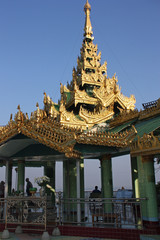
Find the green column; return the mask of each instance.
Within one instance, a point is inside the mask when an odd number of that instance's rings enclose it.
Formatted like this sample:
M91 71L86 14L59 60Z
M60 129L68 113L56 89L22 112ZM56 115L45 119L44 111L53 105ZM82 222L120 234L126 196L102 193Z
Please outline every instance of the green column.
M64 161L63 162L63 198L66 199L64 198L69 198L69 165L68 160Z
M63 162L63 190L64 198L76 198L77 196L76 179L76 160L69 159Z
M158 222L158 211L156 193L155 181L154 168L154 164L153 157L151 156L139 156L137 157L138 165L138 171L139 183L140 197L143 198L147 198L147 200L142 201L142 217L143 221L152 222Z
M69 198L77 198L77 172L76 159L69 159L63 162L63 197L64 199ZM77 204L65 204L64 207L65 212L69 213L68 214L68 217L72 220L73 220L75 216L75 220L76 218ZM80 195L82 199L84 196L84 167L83 160L80 160ZM83 208L83 206L81 206L81 211Z
M135 157L131 156L131 171L132 181L133 197L134 198L140 198L139 185L138 169L137 158L138 157ZM142 224L142 222L140 212L139 200L137 199L137 203L134 204L133 208L135 216L135 223L139 226L143 225Z
M76 186L77 178L76 161L75 159L69 159L63 162L63 194L64 198L76 198L77 196L77 184ZM80 160L80 193L82 199L84 196L84 165L83 160Z
M131 155L131 170L132 182L133 196L134 198L138 198L140 197L139 190L139 184L138 175L138 171L137 158L136 157L132 157Z
M101 179L102 193L102 197L105 198L112 198L113 196L113 191L112 174L112 163L111 156L109 155L105 155L100 159L101 161ZM107 204L105 204L105 212L112 212L112 205L110 200L109 199Z
M8 173L8 195L11 195L12 189L12 162L9 162Z
M84 160L80 160L80 196L81 198L85 198L84 183ZM83 203L81 203L81 221L82 221L86 220L84 219L85 213L85 204Z
M76 166L76 160L71 159L67 159L67 160L63 162L63 198L66 199L64 203L64 207L65 217L66 219L72 221L76 221L77 219L77 204L73 203L72 202L67 200L69 198L77 198L77 190L76 173L77 175Z
M80 160L80 194L81 198L84 198L85 197L84 186L84 160Z
M25 172L25 161L21 160L18 160L18 183L17 190L23 192L24 192L24 186Z
M46 166L44 166L44 175L50 178L50 182L48 183L55 191L55 163L54 161L52 162L47 162ZM46 186L46 190L47 196L51 196L51 199L52 203L55 203L55 193L48 188Z

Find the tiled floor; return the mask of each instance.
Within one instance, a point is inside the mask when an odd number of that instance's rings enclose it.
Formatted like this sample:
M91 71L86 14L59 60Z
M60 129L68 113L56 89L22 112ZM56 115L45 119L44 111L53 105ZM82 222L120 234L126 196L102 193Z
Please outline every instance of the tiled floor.
M41 235L31 234L21 233L23 234L16 234L10 233L10 238L9 236L8 240L41 240ZM110 240L112 239L96 238L81 237L67 236L55 236L57 237L50 236L50 240ZM2 237L1 239L2 233L0 233L0 240L2 239ZM114 240L113 238L112 240Z

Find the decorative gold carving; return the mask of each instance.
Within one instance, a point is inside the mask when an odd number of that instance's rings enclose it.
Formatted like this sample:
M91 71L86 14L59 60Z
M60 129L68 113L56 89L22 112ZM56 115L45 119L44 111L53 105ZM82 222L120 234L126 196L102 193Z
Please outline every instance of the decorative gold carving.
M133 139L137 133L137 132L134 126L128 131L124 131L120 133L115 133L93 132L90 131L86 133L83 133L77 136L76 141L79 143L97 145L108 146L121 147L123 148L128 146L129 144Z
M123 111L116 117L112 120L110 122L110 127L114 127L122 124L126 122L128 122L139 117L139 113L137 109L133 110L134 111L130 110L129 111L127 110Z
M116 76L115 74L112 78L107 78L107 62L101 65L101 52L97 53L98 50L97 45L93 45L92 28L90 17L90 12L91 8L87 0L84 8L86 16L84 31L84 38L80 54L77 60L77 67L73 68L72 81L65 86L61 85L60 89L61 95L61 100L59 104L55 104L49 96L44 93L44 110L40 109L37 103L37 110L32 113L29 120L28 114L21 113L20 106L18 106L18 111L13 120L11 115L9 124L4 127L0 127L0 143L2 143L19 133L21 133L43 144L65 154L66 157L80 158L81 154L73 149L76 142L78 143L119 147L126 147L133 139L137 132L133 125L131 130L120 133L112 134L97 131L98 127L95 132L90 132L84 133L82 131L92 127L97 124L103 123L110 119L110 124L108 128L114 127L136 118L139 120L154 116L160 113L160 99L156 107L139 112L137 110L133 111L135 104L135 98L132 94L130 97L126 97L121 93ZM111 120L116 112L113 107L117 104L119 107L120 115L113 120ZM143 141L137 144L140 149L134 150L134 142L131 148L134 151L141 151L141 145L143 148ZM156 144L159 144L158 140L156 139ZM157 145L152 147L156 149Z
M95 73L86 73L82 68L81 75L81 80L80 78L78 82L77 82L78 84L83 86L84 84L88 84L92 85L101 86L102 84L105 80L106 76L105 76L98 71Z
M47 115L45 111L39 108L39 104L38 103L36 104L37 110L32 113L31 114L31 119L36 121L37 123L42 121L43 119L47 117Z
M87 124L88 127L92 127L93 125L104 122L111 118L114 114L113 108L111 107L107 109L108 108L104 108L97 110L99 111L94 110L94 112L89 111L85 109L81 106L80 109L79 114L82 119L84 119Z
M67 108L73 105L73 103L75 107L76 107L78 103L83 103L97 105L98 101L96 98L91 97L87 94L85 90L79 90L78 86L77 85L75 81L74 86L74 91L72 92L70 92L70 98L68 102L67 101L65 95L66 94L63 94L63 98L65 102Z
M70 154L71 153L75 155L76 156L73 157L78 156L78 152L73 149L75 142L75 134L74 129L72 130L68 128L65 128L55 121L54 121L45 115L43 110L40 111L38 104L37 106L37 111L33 112L36 114L32 114L30 120L26 120L23 113L21 112L19 107L19 111L15 116L15 121L10 120L9 124L4 127L3 126L0 130L0 144L1 144L8 140L19 133L21 133L28 137L37 141L59 152Z
M94 88L93 92L95 96L95 97L99 99L102 105L102 106L106 107L114 103L114 102L118 102L120 106L124 109L126 109L133 110L135 106L134 105L136 101L135 102L135 98L132 94L130 97L131 98L126 97L122 94L120 89L118 85L117 84L117 79L114 74L114 76L111 78L107 78L105 82L105 86L101 86L100 88Z
M154 117L155 116L160 114L160 100L158 100L157 105L153 107L147 108L148 109L138 111L137 109L133 110L126 110L122 111L119 115L112 120L110 122L110 127L112 127L123 124L124 123L130 121L134 119L141 120ZM159 101L159 105L158 103Z
M69 158L81 159L82 156L81 155L78 151L74 150L75 151L65 153L65 155L68 159Z
M160 142L159 138L153 135L153 133L149 133L151 134L145 134L140 138L138 135L138 139L137 141L133 141L130 145L131 153L132 155L147 154L147 155L159 153L160 149Z
M104 161L108 160L111 161L111 157L113 157L109 154L104 154L106 155L101 156L100 160L101 162Z
M157 115L160 114L160 97L157 101L157 105L146 109L140 112L140 116L139 119L141 120L149 118Z
M36 224L40 225L44 225L44 231L46 228L46 223L47 219L46 214L46 204L47 200L46 197L23 197L21 194L20 196L12 197L8 197L6 200L6 207L7 205L6 214L6 225L12 223L17 224L17 223L21 225L26 224L31 224L32 222L32 225ZM32 212L31 210L32 207ZM38 209L38 213L37 211ZM34 214L34 218L33 216Z
M26 119L24 114L21 111L19 106L18 112L15 116L15 121L10 120L9 124L4 127L0 128L0 144L4 144L3 143L19 133L21 133L26 136L39 142L59 152L64 153L66 157L75 158L80 158L81 154L77 151L73 149L76 142L80 143L101 145L108 146L124 147L127 146L128 142L132 139L136 132L135 129L118 134L98 133L94 133L90 132L86 133L82 132L82 130L77 128L73 128L73 118L71 122L72 124L72 128L68 128L62 125L54 120L48 116L48 117L44 114L44 110L40 111L38 103L37 106L37 110L32 115L30 119ZM60 113L61 109L64 114L64 106L61 102Z
M81 118L81 120L72 112L67 111L63 102L63 100L61 100L60 109L59 108L60 118L60 123L63 125L74 128L76 127L77 128L86 129L86 124Z
M87 0L86 5L85 3L84 9L86 16L86 18L84 30L85 31L84 35L85 37L90 39L93 40L92 33L93 35L92 28L92 27L90 19L90 15L91 7L89 3L88 4L88 0Z
M152 155L144 155L146 156L142 156L142 162L153 162L154 160L154 156Z
M67 83L67 87L61 85L61 100L63 100L63 106L61 103L60 110L60 122L64 125L66 125L74 127L78 125L83 129L89 128L93 126L94 124L101 123L112 118L114 114L114 104L117 103L120 107L120 111L125 110L133 110L135 106L135 98L132 94L129 98L124 96L121 92L121 90L117 84L118 81L115 75L111 78L107 78L107 62L101 65L101 52L97 53L97 45L93 44L92 32L92 28L90 18L90 12L91 8L87 0L85 7L84 7L86 16L84 39L80 53L80 57L77 58L77 69L73 68L72 79L71 84ZM74 115L75 111L77 115L79 115L81 119ZM66 110L70 109L75 109L71 112ZM97 109L101 109L98 113ZM79 104L80 108L76 106Z
M60 105L56 106L53 102L50 97L45 94L44 99L44 110L51 118L55 119L63 125L75 128L79 127L84 130L91 127L95 125L106 121L114 117L115 110L114 105L116 104L117 109L119 105L119 110L120 112L124 110L126 111L133 110L135 106L135 99L132 94L129 98L124 96L121 92L121 90L117 84L118 81L115 74L112 78L107 78L107 62L101 65L101 52L97 53L98 49L97 45L93 43L92 31L92 27L90 19L90 13L91 7L88 1L87 1L84 7L85 13L86 15L84 31L84 38L81 50L80 51L80 55L77 59L77 68L73 68L72 79L71 83L67 83L67 87L61 84L60 90L61 94L61 100Z
M44 105L44 111L51 117L55 119L58 117L59 113L56 109L55 106L57 105L55 104L54 103L50 97L45 94L47 93L44 93L44 101L43 99Z

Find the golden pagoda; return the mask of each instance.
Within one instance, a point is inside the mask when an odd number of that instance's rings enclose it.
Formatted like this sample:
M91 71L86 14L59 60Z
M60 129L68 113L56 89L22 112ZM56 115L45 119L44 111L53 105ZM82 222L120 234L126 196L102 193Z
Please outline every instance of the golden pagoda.
M104 123L108 120L113 118L116 114L120 112L134 110L135 106L135 98L132 94L130 97L125 97L121 92L116 75L115 73L112 78L107 76L107 62L101 65L101 52L98 53L98 47L93 42L94 38L92 35L92 27L90 17L91 6L87 1L84 7L85 15L84 37L81 50L80 51L80 55L77 60L77 67L73 68L72 79L71 83L67 83L67 86L61 84L60 93L61 91L61 99L59 105L53 103L50 97L45 94L44 99L44 108L48 115L55 119L65 126L84 129L92 128L96 124Z

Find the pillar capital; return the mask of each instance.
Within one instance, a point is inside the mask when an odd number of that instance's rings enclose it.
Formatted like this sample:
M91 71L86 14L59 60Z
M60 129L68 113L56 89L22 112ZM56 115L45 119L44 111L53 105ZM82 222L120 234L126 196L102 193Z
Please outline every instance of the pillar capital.
M159 154L160 150L160 141L158 137L156 136L154 136L153 132L149 134L143 133L145 134L141 137L138 136L138 139L135 141L131 142L130 147L130 151L132 156L147 155L154 155Z
M142 157L142 161L143 163L148 162L153 162L154 158L154 156L152 155L145 155L143 156Z
M109 154L104 154L106 155L102 155L99 159L101 161L107 160L111 160L111 155Z
M18 160L18 164L25 163L25 160Z

